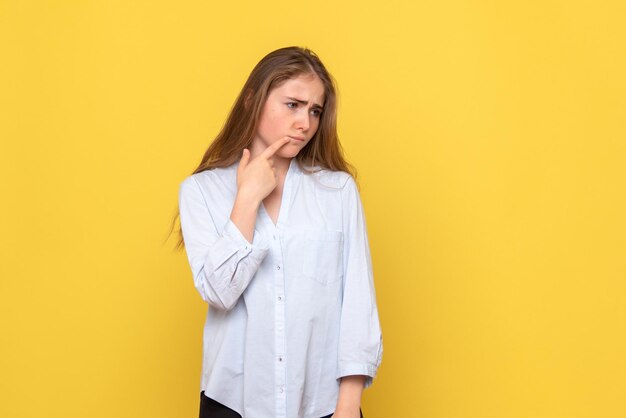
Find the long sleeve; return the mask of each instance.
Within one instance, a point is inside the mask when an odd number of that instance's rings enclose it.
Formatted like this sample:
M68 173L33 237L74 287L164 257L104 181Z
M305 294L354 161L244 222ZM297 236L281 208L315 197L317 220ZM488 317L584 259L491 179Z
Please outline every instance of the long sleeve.
M343 254L344 266L343 297L340 326L338 365L338 378L349 375L366 375L365 388L369 387L372 383L382 359L382 336L377 307L371 258L364 212L357 187L353 178L349 177L342 190L342 214L344 233L344 249Z
M252 279L269 250L269 245L261 240L253 240L254 244L249 242L229 217L225 223L216 225L210 210L211 206L224 203L207 202L197 181L192 174L180 183L179 198L180 222L187 255L196 288L203 300L218 309L229 310L233 308Z

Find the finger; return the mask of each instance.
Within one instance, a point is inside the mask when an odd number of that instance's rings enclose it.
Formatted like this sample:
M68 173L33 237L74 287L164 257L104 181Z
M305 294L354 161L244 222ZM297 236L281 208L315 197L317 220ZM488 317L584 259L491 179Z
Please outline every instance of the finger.
M261 155L265 157L266 158L268 158L275 154L280 148L292 140L288 137L283 137L275 142L264 150Z

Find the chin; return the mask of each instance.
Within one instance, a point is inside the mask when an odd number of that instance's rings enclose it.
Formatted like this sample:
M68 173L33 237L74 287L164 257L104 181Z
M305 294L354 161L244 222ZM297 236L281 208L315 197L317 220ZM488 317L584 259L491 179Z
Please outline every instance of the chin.
M282 158L294 158L299 153L299 149L295 147L292 149L281 149L275 154Z

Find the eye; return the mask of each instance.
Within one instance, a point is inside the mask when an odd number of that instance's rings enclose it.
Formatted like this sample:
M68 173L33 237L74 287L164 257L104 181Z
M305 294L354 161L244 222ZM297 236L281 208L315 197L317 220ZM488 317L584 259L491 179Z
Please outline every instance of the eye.
M290 102L286 104L290 109L294 109L297 108L298 103L294 102ZM291 105L294 105L294 107L291 107Z
M318 117L321 115L321 111L318 109L312 109L312 112L313 116Z

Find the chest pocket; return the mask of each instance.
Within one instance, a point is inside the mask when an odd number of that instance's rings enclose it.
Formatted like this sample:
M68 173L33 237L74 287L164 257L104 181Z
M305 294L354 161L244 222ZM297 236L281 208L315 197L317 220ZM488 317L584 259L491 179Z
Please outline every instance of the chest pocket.
M304 276L325 285L339 281L343 275L343 235L342 231L327 230L309 230L304 232L304 243L305 247L303 257L302 272Z

